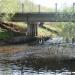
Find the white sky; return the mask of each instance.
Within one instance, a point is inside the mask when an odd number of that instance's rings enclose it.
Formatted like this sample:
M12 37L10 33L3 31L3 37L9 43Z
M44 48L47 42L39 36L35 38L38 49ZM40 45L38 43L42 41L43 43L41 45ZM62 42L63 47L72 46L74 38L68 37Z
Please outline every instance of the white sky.
M72 6L73 4L74 1L75 3L75 0L31 0L32 2L36 4L40 4L40 5L52 8L55 8L55 3L59 4L58 5L58 9L61 8L65 7L64 6L68 7L66 6Z

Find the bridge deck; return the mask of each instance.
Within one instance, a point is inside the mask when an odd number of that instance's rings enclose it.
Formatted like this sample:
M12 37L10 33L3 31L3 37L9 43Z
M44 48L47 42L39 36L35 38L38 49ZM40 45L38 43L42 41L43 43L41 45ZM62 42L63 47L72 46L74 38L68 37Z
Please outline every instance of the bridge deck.
M72 13L17 13L13 16L12 21L17 22L75 22L75 12L74 14Z

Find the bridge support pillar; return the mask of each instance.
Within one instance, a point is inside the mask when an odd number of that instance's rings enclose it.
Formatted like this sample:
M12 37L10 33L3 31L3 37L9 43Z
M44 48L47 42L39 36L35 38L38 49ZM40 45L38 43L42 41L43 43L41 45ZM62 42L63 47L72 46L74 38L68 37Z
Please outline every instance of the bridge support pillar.
M38 33L37 28L37 23L28 23L27 28L27 35L30 36L37 36L37 31Z

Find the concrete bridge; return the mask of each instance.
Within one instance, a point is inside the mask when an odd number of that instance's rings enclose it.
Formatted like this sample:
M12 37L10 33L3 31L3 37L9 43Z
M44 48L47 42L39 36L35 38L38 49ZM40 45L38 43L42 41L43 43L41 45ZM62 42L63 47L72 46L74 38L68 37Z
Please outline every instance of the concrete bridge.
M12 14L8 14L9 15L13 15L13 18L12 16L11 21L16 22L26 22L28 26L27 29L27 34L31 36L37 36L37 26L41 24L42 23L43 25L43 22L75 22L75 13L61 13L55 12L57 13L54 12L50 13L52 12L48 13L42 12L43 13L40 12L38 13L15 13L14 15ZM3 16L3 15L7 15L4 13L0 14Z
M45 13L18 13L14 14L13 18L12 16L12 21L17 22L75 22L75 13L58 13L53 12L51 13L52 12L48 13L43 12Z

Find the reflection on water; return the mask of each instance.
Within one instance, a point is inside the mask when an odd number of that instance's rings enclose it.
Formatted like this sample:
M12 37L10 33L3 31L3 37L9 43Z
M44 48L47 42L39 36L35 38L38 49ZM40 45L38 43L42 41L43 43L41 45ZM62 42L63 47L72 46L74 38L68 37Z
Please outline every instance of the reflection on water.
M63 60L49 59L50 58L46 59L41 59L43 58L40 59L31 58L27 59L19 60L12 62L14 63L5 62L7 63L4 62L0 64L0 75L75 75L75 71L74 73L75 69L75 61L73 60L65 60L61 61Z

